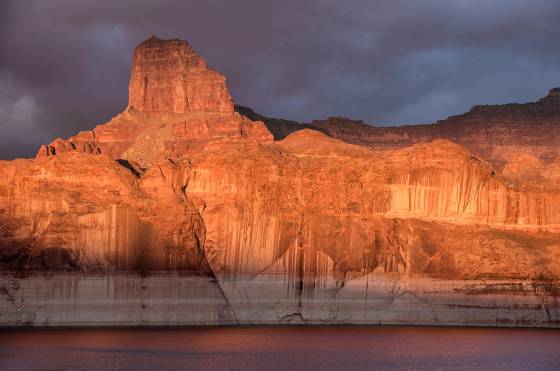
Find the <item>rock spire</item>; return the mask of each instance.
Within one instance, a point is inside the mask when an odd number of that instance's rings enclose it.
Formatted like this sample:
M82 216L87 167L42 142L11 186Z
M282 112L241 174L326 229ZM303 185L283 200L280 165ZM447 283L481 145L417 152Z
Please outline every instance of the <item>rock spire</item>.
M134 52L129 87L129 107L146 112L174 112L178 113L195 112L233 112L233 103L226 86L225 77L216 71L208 69L205 60L195 52L193 48L184 40L173 39L167 40L159 39L154 35L137 46Z

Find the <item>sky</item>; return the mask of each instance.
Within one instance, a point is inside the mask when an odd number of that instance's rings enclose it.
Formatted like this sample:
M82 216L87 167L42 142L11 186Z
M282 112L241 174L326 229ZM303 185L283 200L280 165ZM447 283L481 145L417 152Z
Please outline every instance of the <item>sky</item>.
M560 86L560 1L554 0L286 0L282 1L250 0L159 1L135 0L106 1L92 0L0 0L0 160L34 156L39 146L58 137L64 138L107 121L126 107L131 57L134 46L153 34L161 38L178 38L187 40L212 68L223 73L235 102L252 108L261 114L304 122L334 116L358 119L380 126L413 123L428 123L467 111L473 105L533 101L545 95L551 87Z

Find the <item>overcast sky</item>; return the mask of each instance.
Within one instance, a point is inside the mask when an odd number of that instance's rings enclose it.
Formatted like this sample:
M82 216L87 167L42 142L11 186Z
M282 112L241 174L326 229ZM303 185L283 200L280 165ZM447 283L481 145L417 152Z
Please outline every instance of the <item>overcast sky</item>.
M206 60L209 66L225 74L232 95L236 103L248 106L265 115L305 121L336 115L359 119L378 125L430 122L466 111L474 104L534 101L545 94L549 89L560 84L560 0L396 0L376 1L354 0L282 0L113 1L85 0L0 0L0 159L34 155L39 145L58 137L65 137L107 121L126 106L131 53L135 45L155 33L159 38L185 38Z

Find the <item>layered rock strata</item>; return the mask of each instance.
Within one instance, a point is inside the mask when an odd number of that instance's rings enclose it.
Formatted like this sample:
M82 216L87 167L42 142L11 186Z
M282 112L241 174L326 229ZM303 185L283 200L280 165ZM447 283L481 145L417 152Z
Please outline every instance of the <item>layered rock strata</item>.
M0 266L7 281L0 289L0 306L7 315L4 324L28 323L19 313L36 313L32 324L45 324L44 316L15 286L37 285L37 272L46 271L75 283L79 298L91 287L92 295L131 312L114 316L114 323L192 323L409 323L481 324L559 326L557 281L560 276L560 184L556 160L543 159L540 143L525 152L532 140L512 137L521 158L508 157L508 163L497 172L495 163L503 157L485 157L450 140L434 139L437 135L409 134L411 143L393 139L381 146L354 138L372 138L364 125L362 133L339 140L327 124L302 128L296 123L276 121L277 127L263 116L248 118L233 111L222 76L212 72L184 41L150 38L135 50L128 108L110 121L66 140L58 139L40 149L36 159L0 161ZM45 308L61 304L90 314L75 315L69 323L83 324L93 317L72 294L56 301L40 301ZM556 113L550 102L531 105L532 115L546 117ZM86 278L93 274L105 276L115 295L99 292L99 281ZM180 310L175 318L165 317L165 312L182 305L194 308L192 316ZM161 285L165 299L130 277ZM399 302L405 297L418 314L402 314ZM454 123L458 132L477 129L476 125ZM149 315L145 309L162 302L161 313ZM40 296L52 290L49 280L37 291ZM493 306L505 307L499 322ZM212 304L197 305L195 297L205 298ZM56 325L65 322L49 311ZM508 118L499 108L486 108L499 111L494 116ZM479 295L473 303L468 299L475 291ZM350 134L342 121L340 131ZM542 136L538 128L529 135ZM142 309L126 307L132 302ZM494 291L500 281L505 287ZM147 90L141 83L147 77Z
M36 157L47 157L71 151L108 154L114 158L129 162L138 171L151 167L156 161L164 159L177 159L188 153L198 151L210 141L226 138L239 138L261 142L273 141L273 137L262 122L251 121L236 113L223 76L215 71L208 69L203 58L197 55L187 42L180 40L163 40L153 36L137 46L134 52L129 88L129 103L127 109L106 123L98 126L92 130L81 132L66 140L59 138L39 149Z
M307 261L312 271L331 270L334 275L345 275L347 271L367 273L381 267L387 272L452 273L458 276L484 274L496 276L515 276L558 275L559 259L560 192L556 189L516 188L508 185L487 165L471 156L464 148L447 141L437 141L400 150L375 151L341 142L309 129L294 133L281 142L259 143L231 139L211 142L198 153L185 156L177 161L163 160L138 177L107 155L72 152L52 157L3 163L0 169L0 203L2 210L4 242L31 248L63 247L113 269L114 254L127 250L116 245L114 253L98 251L119 242L120 221L132 219L134 225L144 223L154 234L151 250L159 253L184 248L208 260L214 272L254 274L273 267L284 269L283 275L297 274L299 261ZM126 241L146 240L134 226L126 225ZM476 254L495 256L483 265Z
M195 112L222 112L229 113L233 111L233 102L227 89L224 76L219 73L208 68L203 58L197 55L188 43L182 40L163 40L154 36L138 45L134 52L129 87L129 106L143 112L174 112L178 113Z
M406 125L395 127L374 126L359 120L352 120L340 117L332 117L325 120L317 120L304 124L261 116L246 108L239 108L238 111L248 117L265 121L272 133L278 138L282 138L292 132L306 128L313 128L345 142L378 149L391 149L402 148L415 144L441 139L451 140L466 147L477 157L490 163L496 171L501 171L509 161L517 161L518 155L530 155L547 164L560 159L560 88L554 88L543 98L535 102L522 104L488 105L476 106L466 113L448 118L429 125Z

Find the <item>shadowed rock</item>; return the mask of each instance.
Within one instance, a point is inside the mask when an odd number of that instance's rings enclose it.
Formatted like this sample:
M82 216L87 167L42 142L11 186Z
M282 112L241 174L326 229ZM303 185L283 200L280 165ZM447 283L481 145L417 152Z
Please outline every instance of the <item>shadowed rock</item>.
M424 277L458 281L486 277L503 279L560 278L560 188L557 157L548 154L557 150L558 90L538 102L522 105L476 107L467 113L433 125L378 129L362 122L335 118L305 126L289 121L269 119L240 106L235 113L222 76L210 70L185 41L150 38L135 49L128 108L107 123L65 140L59 139L41 148L35 160L0 161L0 263L4 269L27 273L34 270L76 270L101 273L131 271L145 274L157 271L177 271L211 276L226 302L258 297L263 293L262 282L277 291L265 292L289 303L290 312L278 321L303 320L306 301L315 295L335 297L354 284L367 288L371 277L379 275L390 281L397 277L387 301L395 300L404 281Z

